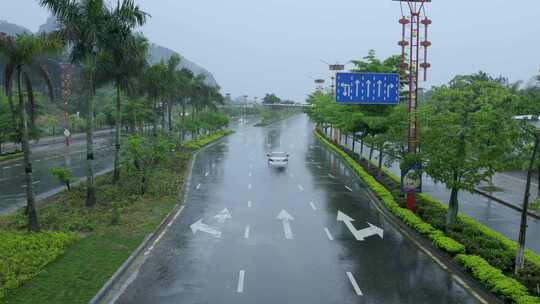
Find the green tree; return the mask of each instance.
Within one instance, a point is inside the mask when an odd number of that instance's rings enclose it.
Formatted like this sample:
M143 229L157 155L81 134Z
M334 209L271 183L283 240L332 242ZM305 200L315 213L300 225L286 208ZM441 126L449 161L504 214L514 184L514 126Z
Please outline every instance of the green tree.
M455 222L458 212L458 195L461 190L473 191L476 185L483 181L487 181L501 166L505 155L513 152L516 145L516 140L519 131L511 113L512 100L516 97L505 87L496 81L475 78L474 76L458 76L451 81L449 85L433 88L430 101L421 108L421 149L426 171L435 181L444 183L451 191L447 216L447 226L448 230Z
M117 183L120 177L120 160L122 116L122 91L126 92L135 91L133 87L136 79L142 76L147 67L147 60L149 44L146 38L139 34L133 36L129 30L123 30L124 24L114 24L118 29L109 37L107 50L101 53L98 60L98 74L97 78L105 82L113 81L116 88L115 128L115 155L114 160L113 183Z
M264 98L263 99L263 104L279 104L281 103L281 99L274 94L273 93L271 94L266 94Z
M0 52L11 58L15 73L19 103L18 104L18 113L21 129L21 139L24 157L23 161L25 173L27 203L26 212L28 216L28 229L31 231L39 231L39 226L35 204L35 198L33 188L33 174L31 160L31 152L29 144L30 131L30 127L34 125L35 114L34 116L35 100L33 85L30 79L30 74L40 74L48 85L50 98L53 99L51 82L48 74L39 63L40 56L57 53L60 49L61 45L54 35L47 35L35 36L31 34L21 34L13 38L4 35L0 36ZM26 93L23 90L23 81ZM9 83L6 87L12 87ZM6 81L11 81L8 77Z
M94 117L94 99L96 83L96 65L97 57L100 52L107 51L114 32L129 33L135 26L139 26L145 23L147 14L140 10L138 6L134 4L133 0L126 0L118 1L116 8L111 8L102 0L39 0L40 4L49 9L56 18L59 25L59 32L72 48L70 56L73 63L82 64L86 81L85 85L87 94L87 125L86 129L87 137L87 171L86 182L87 190L86 205L91 208L96 202L93 165L94 157L93 141Z

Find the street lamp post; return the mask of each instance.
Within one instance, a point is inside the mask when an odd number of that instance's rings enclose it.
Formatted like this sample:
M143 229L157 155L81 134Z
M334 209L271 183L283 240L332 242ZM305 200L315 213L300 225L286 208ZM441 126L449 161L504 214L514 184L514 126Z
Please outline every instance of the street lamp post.
M526 235L528 215L528 211L530 195L530 188L532 176L532 172L538 151L538 149L540 142L540 123L539 121L540 117L528 116L519 116L514 118L521 120L534 121L534 125L535 129L533 133L526 129L526 131L533 134L535 139L533 151L528 168L527 175L526 185L523 202L519 235L518 244L515 261L515 274L517 275L524 266L524 255L526 239Z

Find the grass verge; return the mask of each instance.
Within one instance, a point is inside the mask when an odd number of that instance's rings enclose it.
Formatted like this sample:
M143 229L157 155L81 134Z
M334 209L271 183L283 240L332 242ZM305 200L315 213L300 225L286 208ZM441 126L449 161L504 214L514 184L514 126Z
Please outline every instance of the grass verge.
M470 272L473 277L502 300L508 303L518 303L525 304L540 303L540 298L533 296L534 288L531 284L535 278L534 265L538 256L527 250L527 266L524 273L517 277L513 278L510 269L498 267L512 261L512 257L514 242L467 217L460 213L459 224L447 234L443 232L446 206L423 193L418 201L418 213L416 214L403 207L405 203L400 193L399 179L386 170L379 180L375 178L377 172L369 172L366 166L362 166L360 157L356 154L330 142L321 133L315 132L316 137L323 143L342 157L375 193L380 198L387 209L420 234L432 241L433 245L453 257Z
M23 153L22 151L18 151L16 152L11 153L7 154L4 154L0 155L0 162L2 162L19 158L23 157Z
M92 208L85 207L85 187L81 185L60 193L46 200L38 210L39 219L43 233L31 234L26 233L26 219L22 210L5 216L0 217L0 254L3 258L0 262L0 296L0 303L87 303L140 244L148 234L152 232L178 203L178 192L184 182L193 150L181 149L170 152L164 160L154 165L149 175L148 190L144 195L140 195L139 178L124 171L119 185L112 185L110 174L98 177L96 181L98 200L98 204ZM185 143L191 147L201 147L226 135L228 131L198 139L196 143ZM3 259L7 255L11 255L13 259Z

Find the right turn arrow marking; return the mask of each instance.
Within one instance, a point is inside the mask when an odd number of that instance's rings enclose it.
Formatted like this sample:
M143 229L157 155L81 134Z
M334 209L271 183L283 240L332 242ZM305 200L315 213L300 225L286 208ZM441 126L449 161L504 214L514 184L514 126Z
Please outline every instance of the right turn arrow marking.
M344 213L338 210L337 221L342 221L353 235L357 241L362 241L366 238L371 236L378 235L382 240L384 231L380 227L375 226L368 222L369 227L364 229L358 230L357 231L352 222L355 220L350 217Z

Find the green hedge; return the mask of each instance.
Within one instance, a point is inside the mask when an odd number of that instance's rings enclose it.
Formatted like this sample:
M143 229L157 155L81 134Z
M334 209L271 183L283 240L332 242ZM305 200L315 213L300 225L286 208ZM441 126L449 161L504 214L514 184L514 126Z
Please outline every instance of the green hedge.
M53 261L63 253L66 247L76 241L77 237L72 234L53 232L36 233L30 234L25 233L5 232L0 232L0 300L4 297L7 291L18 287L23 283L33 278L48 264Z
M233 131L229 130L225 130L223 131L219 131L210 135L194 140L189 141L183 144L182 143L182 147L189 149L196 150L201 148L212 142L233 132Z
M468 251L468 247L434 227L432 224L426 222L416 214L407 209L401 207L396 201L391 191L381 184L360 165L345 152L327 140L320 133L314 132L318 139L342 157L377 195L388 209L399 218L407 225L430 239L435 246L453 256L458 255L463 260L464 253ZM469 230L482 232L482 237L495 239L511 249L512 245L517 246L512 241L467 217L460 213L459 219ZM516 303L540 303L540 299L529 295L526 287L512 278L505 276L502 271L492 266L484 260L487 266L499 271L502 277L507 282L514 281L525 289L525 296L520 293L505 293L503 297L498 288L496 293L500 295L507 300L512 298L511 302ZM446 213L447 207L438 201L424 194L419 194L420 201L437 212L442 212ZM538 256L528 250L526 253L527 260L531 257L538 262ZM483 280L479 272L472 272L475 277L486 286L491 289ZM397 177L387 170L384 172L394 181L400 181ZM504 260L504 255L509 252L502 252L495 261ZM470 239L466 241L481 244L482 239ZM489 254L497 256L496 252L490 248L484 248L491 252ZM437 225L443 227L444 222Z
M540 299L529 295L527 288L516 280L508 277L503 274L502 271L492 266L485 260L478 256L460 254L456 256L456 260L459 262L469 271L486 287L495 294L507 302L522 304L527 304L540 303Z
M5 161L19 158L23 157L23 152L21 151L17 151L17 152L6 154L4 154L0 155L0 162L1 162Z

